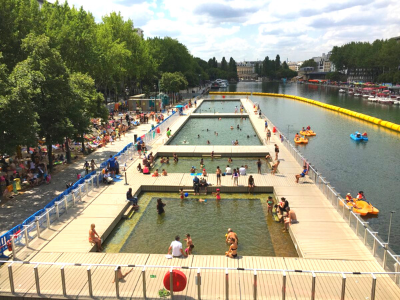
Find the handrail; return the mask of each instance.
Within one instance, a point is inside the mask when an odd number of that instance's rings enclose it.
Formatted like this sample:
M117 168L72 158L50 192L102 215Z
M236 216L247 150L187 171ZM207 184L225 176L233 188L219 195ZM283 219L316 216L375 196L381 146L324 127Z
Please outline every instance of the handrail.
M114 268L118 267L139 268L167 268L195 270L216 270L243 271L249 271L272 272L283 272L306 273L333 274L363 275L368 275L372 274L379 275L393 275L395 274L400 275L400 272L380 272L340 271L332 271L312 270L290 269L279 269L257 268L244 268L236 267L238 268L228 267L208 267L190 266L186 266L176 265L178 266L156 265L132 264L106 264L84 263L49 262L21 261L12 261L0 260L0 264L10 264L35 265L33 266L40 265L61 266L90 267L110 267Z
M347 220L344 213L342 217L350 222L352 217L365 228L367 234L368 231L374 240L374 245L371 249L372 254L376 257L376 251L375 243L378 243L385 251L383 258L382 257L383 262L382 264L384 269L389 266L386 263L388 253L390 257L392 257L395 263L400 267L400 260L396 257L400 257L389 251L387 245L381 242L378 236L371 229L367 227L368 222L362 220L359 215L355 214L351 208L347 206L343 198L339 195L325 178L313 167L312 167L310 162L306 159L277 127L273 125L273 124L263 112L261 117L268 121L268 124L275 128L278 134L280 134L284 145L288 150L292 150L291 154L295 155L303 161L308 163L309 168L315 173L316 179L320 180L324 184L322 185L316 184L319 189L325 194L326 193L328 200L333 202L328 195L328 191L329 191L333 197L343 205L343 209L346 208L349 212ZM247 99L253 104L254 106L254 102L250 99ZM324 192L324 185L328 190ZM355 234L357 235L358 228ZM364 240L365 242L366 237L365 235Z
M0 258L5 257L4 252L6 251L8 243L12 243L11 240L20 239L25 231L24 225L28 227L27 233L34 230L36 226L36 217L39 217L39 220L45 218L43 217L47 214L46 209L53 210L56 206L60 205L64 202L64 198L79 190L80 201L83 193L87 194L88 190L88 181L91 181L93 187L94 183L94 178L96 178L99 183L97 176L101 176L94 171L88 174L74 183L72 187L67 189L61 194L52 200L41 209L7 232L0 236ZM167 125L179 115L174 112L158 124L152 129L151 129L145 134L146 142L152 142L161 135L161 130L164 130ZM134 148L138 144L130 143L112 157L120 157L120 166L127 164L127 159L126 154L132 154ZM100 163L100 169L107 167L107 162ZM86 190L81 191L85 185ZM159 134L156 135L157 131L159 127ZM13 254L15 254L15 249L13 248ZM67 205L62 208L67 209ZM57 218L60 216L57 212ZM73 201L75 205L75 197ZM40 229L38 231L39 234Z

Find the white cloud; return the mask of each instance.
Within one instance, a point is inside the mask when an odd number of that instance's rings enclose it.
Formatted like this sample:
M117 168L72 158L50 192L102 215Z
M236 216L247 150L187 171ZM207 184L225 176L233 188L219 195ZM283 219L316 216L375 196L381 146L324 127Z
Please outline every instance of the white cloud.
M245 59L249 60L262 59L266 56L275 57L279 53L282 59L303 60L331 50L334 45L341 45L350 41L370 41L400 35L400 2L393 0L326 0L320 3L313 0L206 0L189 1L185 0L111 0L106 1L92 0L70 0L69 4L74 4L92 12L99 22L101 16L112 11L120 11L124 17L133 19L135 25L144 29L145 37L158 36L170 36L185 44L191 53L206 60L214 55L219 60L224 56L233 57L238 61Z

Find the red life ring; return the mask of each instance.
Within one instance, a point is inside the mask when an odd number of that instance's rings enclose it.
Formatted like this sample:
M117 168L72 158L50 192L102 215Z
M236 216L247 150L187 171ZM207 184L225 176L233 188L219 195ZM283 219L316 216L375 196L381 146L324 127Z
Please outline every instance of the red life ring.
M179 270L175 270L175 269L172 271L173 275L173 290L174 292L178 292L182 291L186 288L187 280L186 275L182 272ZM169 271L165 274L163 282L164 286L167 290L170 290L170 271Z
M273 133L275 133L277 131L275 126L274 128L273 126Z
M158 126L156 129L156 133L159 134L160 134L160 128Z

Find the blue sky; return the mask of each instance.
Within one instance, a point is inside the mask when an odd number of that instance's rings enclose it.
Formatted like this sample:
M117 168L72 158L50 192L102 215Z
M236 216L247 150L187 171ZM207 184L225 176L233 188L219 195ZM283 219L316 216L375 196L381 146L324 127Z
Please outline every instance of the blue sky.
M186 46L192 54L206 60L214 56L220 61L223 56L228 58L231 56L237 61L263 59L267 56L274 57L279 54L282 60L297 61L304 60L330 51L334 45L341 45L351 41L372 41L376 39L385 39L395 36L400 36L400 1L386 0L327 0L323 1L307 0L271 0L267 1L257 0L200 0L196 1L180 0L70 0L69 3L78 7L83 6L85 10L90 10L99 22L103 15L118 10L126 19L131 18L136 26L144 30L145 38L157 36L169 36L177 39Z

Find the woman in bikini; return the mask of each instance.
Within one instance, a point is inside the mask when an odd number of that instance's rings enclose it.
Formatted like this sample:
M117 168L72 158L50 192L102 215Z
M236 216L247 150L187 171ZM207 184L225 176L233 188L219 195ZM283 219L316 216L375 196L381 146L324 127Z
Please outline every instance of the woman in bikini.
M101 246L101 240L98 234L95 229L95 224L91 224L91 229L89 231L89 242L91 243L95 243L97 246L97 251L100 252L104 249Z
M230 241L231 244L228 251L224 254L227 254L225 255L231 258L236 258L237 256L237 248L238 246L235 239L233 238L231 238Z

